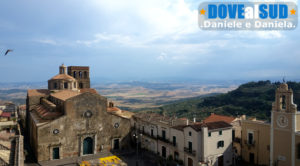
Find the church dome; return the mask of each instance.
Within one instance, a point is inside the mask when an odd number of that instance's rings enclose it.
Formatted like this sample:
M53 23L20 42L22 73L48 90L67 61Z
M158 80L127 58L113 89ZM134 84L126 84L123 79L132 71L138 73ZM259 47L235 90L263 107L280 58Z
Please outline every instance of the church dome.
M65 74L59 74L55 76L50 79L51 80L72 80L76 81L76 79L69 75Z
M71 76L67 74L66 73L66 67L63 65L62 64L59 68L59 74L53 77L49 80L48 81L48 89L51 90L78 90L77 80Z

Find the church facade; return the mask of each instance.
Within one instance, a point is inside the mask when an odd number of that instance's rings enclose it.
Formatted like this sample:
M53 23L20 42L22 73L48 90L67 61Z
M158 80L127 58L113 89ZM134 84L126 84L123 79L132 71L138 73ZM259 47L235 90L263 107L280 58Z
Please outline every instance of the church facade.
M37 161L45 161L96 154L105 151L115 150L127 147L130 137L131 124L130 120L132 115L126 111L122 111L117 108L113 107L113 104L108 105L107 99L99 94L96 90L90 88L89 67L75 66L67 67L63 65L59 67L59 74L55 76L48 81L48 89L30 89L27 93L27 102L26 106L27 112L26 118L31 147L35 154ZM119 112L117 114L115 110Z

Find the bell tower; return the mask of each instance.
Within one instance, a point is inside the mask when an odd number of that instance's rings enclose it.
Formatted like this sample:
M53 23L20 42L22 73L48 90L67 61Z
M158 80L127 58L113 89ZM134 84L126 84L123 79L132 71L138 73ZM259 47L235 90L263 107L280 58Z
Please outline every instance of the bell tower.
M297 112L297 104L296 106L293 102L293 93L292 89L289 89L287 84L286 83L282 83L276 90L275 101L272 105L272 111L281 112L289 113L293 113Z
M67 74L67 68L63 63L59 68L59 74Z
M289 89L287 84L284 82L276 89L275 102L272 103L271 120L270 156L270 165L284 166L288 165L295 166L295 133L297 130L296 126L297 122L297 105L293 103L293 93L292 89Z
M69 75L76 79L78 83L78 88L81 89L86 88L90 88L90 86L89 67L87 66L68 66L68 75Z

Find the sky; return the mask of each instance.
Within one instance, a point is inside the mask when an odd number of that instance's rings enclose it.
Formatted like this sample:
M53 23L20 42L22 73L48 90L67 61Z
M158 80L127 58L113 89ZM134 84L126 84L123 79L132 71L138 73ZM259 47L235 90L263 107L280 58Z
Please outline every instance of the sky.
M288 80L300 80L300 29L289 31L204 31L199 29L197 19L197 8L201 1L183 0L153 0L149 1L137 0L30 0L23 1L10 0L0 0L0 53L4 54L7 49L14 49L8 56L0 56L0 82L29 82L46 81L58 73L58 66L63 63L68 66L75 65L90 66L91 79L98 80L130 81L135 80L141 81L172 80L259 80L274 79L280 80L284 77Z

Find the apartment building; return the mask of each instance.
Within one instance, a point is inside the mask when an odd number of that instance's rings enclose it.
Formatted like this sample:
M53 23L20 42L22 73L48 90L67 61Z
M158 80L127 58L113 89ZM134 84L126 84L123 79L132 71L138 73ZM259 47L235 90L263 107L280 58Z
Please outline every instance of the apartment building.
M202 123L192 122L184 118L180 119L175 117L167 117L162 115L151 113L140 113L133 116L134 124L136 131L134 131L142 134L141 143L142 148L147 149L155 153L164 158L172 159L187 166L196 166L203 165L207 166L212 165L216 166L231 165L232 163L232 125L222 121L206 123Z
M237 162L241 160L242 153L241 155L241 140L242 130L241 123L243 122L241 121L246 119L246 115L243 115L238 117L226 116L222 115L218 115L214 113L211 113L211 115L204 119L203 122L207 123L211 122L215 122L222 121L226 122L232 125L232 138L233 148L233 152L234 164L239 163Z
M183 118L169 117L153 113L138 113L133 116L135 132L143 134L143 135L141 142L141 147L149 150L165 158L166 158L173 154L171 154L172 143L173 135L171 134L171 130L173 126L188 124L190 122L185 118Z

